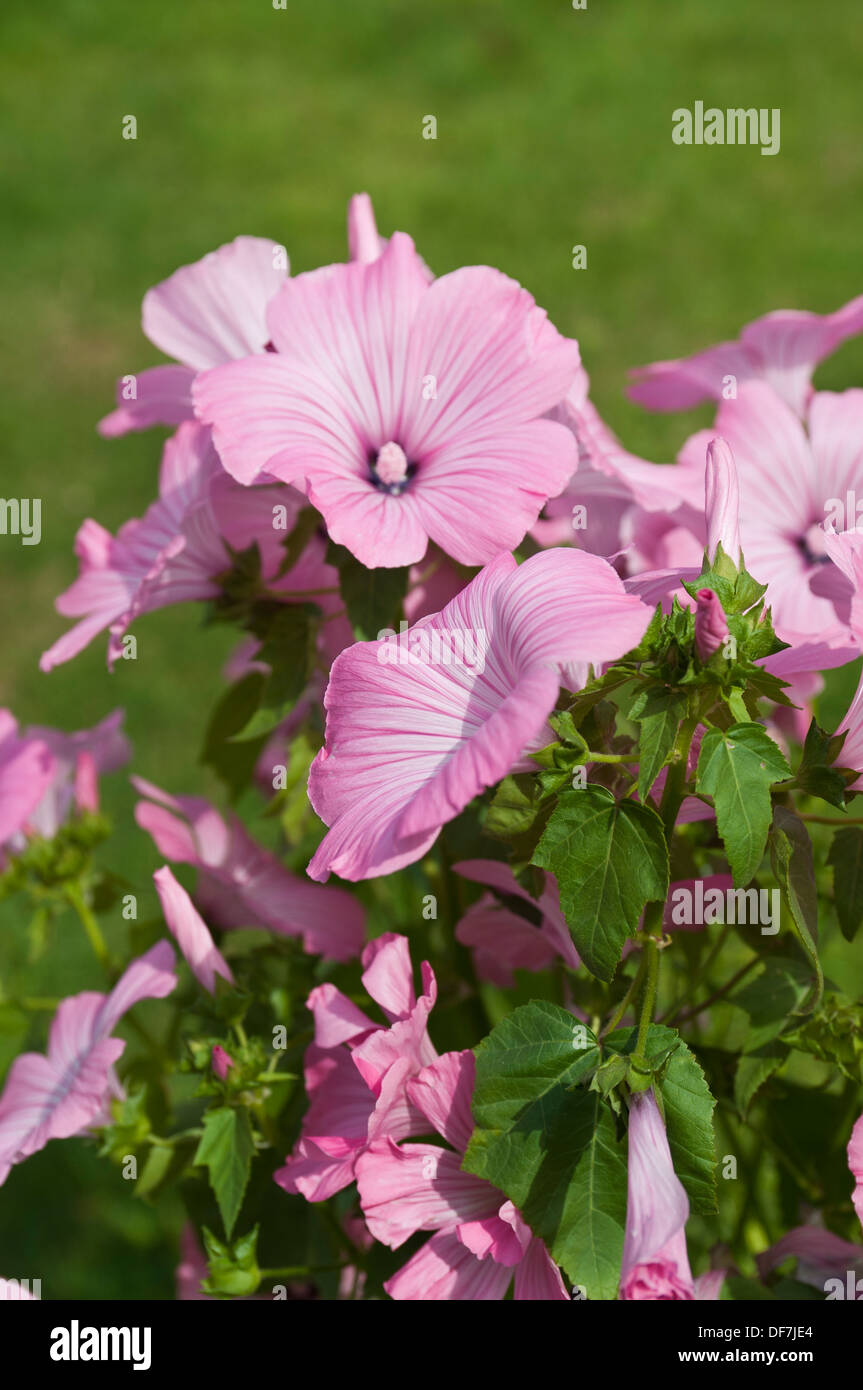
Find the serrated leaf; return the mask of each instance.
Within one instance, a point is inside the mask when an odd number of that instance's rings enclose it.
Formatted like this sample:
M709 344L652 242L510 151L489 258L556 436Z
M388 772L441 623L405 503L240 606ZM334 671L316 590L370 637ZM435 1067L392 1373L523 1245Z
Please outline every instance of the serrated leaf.
M845 827L835 833L828 856L828 862L833 869L834 899L841 930L846 940L853 941L863 919L863 830L856 827Z
M662 1064L655 1083L664 1113L667 1134L675 1170L688 1193L693 1211L709 1214L716 1211L716 1157L713 1113L715 1102L701 1066L674 1029L653 1023L649 1029L646 1047L646 1059ZM606 1039L606 1048L628 1055L634 1050L637 1037L637 1028L618 1029Z
M251 1161L254 1151L254 1142L248 1112L231 1107L220 1107L207 1111L203 1120L204 1131L193 1160L194 1165L207 1166L209 1173L210 1183L217 1201L228 1240L240 1209L250 1173Z
M598 1093L582 1089L601 1056L592 1033L565 1010L544 1000L516 1008L476 1050L477 1070L472 1109L477 1124L462 1167L494 1183L516 1204L533 1231L545 1241L554 1260L593 1298L615 1298L618 1286L626 1210L626 1152L617 1139L614 1117Z
M734 1101L744 1119L756 1094L763 1084L779 1070L788 1055L788 1048L776 1046L765 1048L757 1052L741 1056L738 1060L734 1081Z
M633 703L629 711L629 717L640 724L638 794L641 800L645 801L656 778L670 757L679 725L687 710L687 697L667 687L656 687L640 694Z
M629 799L618 802L604 787L592 786L562 792L533 854L533 862L557 875L562 909L581 959L598 978L609 982L617 966L625 939L636 930L640 916L647 901L664 901L668 887L668 853L661 821L651 809Z
M790 770L780 750L760 724L740 723L725 731L710 727L703 737L696 772L696 788L701 793L712 796L716 813L717 828L724 844L736 886L746 885L756 872L763 856L771 819L770 785L790 776Z
M804 1001L811 992L815 977L809 967L797 959L772 956L764 962L764 967L756 977L739 986L729 997L732 1003L745 1010L750 1020L750 1027L742 1049L744 1053L757 1052L783 1032L792 1018L798 1014Z
M784 807L776 806L770 837L770 852L773 871L790 912L797 935L815 972L816 980L815 994L809 1006L814 1008L823 994L824 980L817 947L818 931L818 903L814 872L812 844L805 825L796 814Z

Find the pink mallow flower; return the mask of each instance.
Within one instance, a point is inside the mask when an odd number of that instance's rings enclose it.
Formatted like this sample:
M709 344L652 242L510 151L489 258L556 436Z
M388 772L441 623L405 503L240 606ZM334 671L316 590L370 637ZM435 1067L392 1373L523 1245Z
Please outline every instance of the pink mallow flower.
M165 920L191 970L203 988L211 994L216 992L215 976L219 975L231 986L235 982L229 966L215 944L207 926L194 906L188 893L178 882L168 867L164 866L153 875Z
M579 366L578 345L560 336L526 290L488 266L462 268L431 282L409 236L396 232L376 260L327 267L288 280L268 307L268 330L277 352L219 366L198 376L192 389L197 416L212 426L217 449L228 472L247 485L264 474L301 487L324 516L331 537L368 566L407 566L422 559L430 539L462 564L481 564L519 543L548 498L560 492L577 464L575 443L567 428L543 416L563 398Z
M139 825L152 836L159 851L174 863L189 863L199 869L195 898L199 908L213 924L223 929L261 927L278 935L300 937L306 950L340 962L358 956L365 938L365 915L362 907L347 890L310 883L294 875L277 859L254 840L234 815L226 821L208 801L194 797L174 797L136 776L132 785L148 800L137 803L134 814Z
M370 943L362 954L364 988L389 1021L387 1025L378 1024L331 984L324 984L311 991L307 1003L315 1019L315 1038L305 1055L305 1084L309 1102L300 1137L284 1167L273 1174L277 1183L290 1193L300 1193L310 1201L322 1201L354 1181L356 1160L369 1144L384 1134L399 1138L426 1132L426 1116L409 1102L404 1084L438 1056L427 1032L427 1021L436 997L436 979L427 961L422 964L423 993L416 998L407 937L387 933Z
M492 889L468 909L455 928L456 940L473 949L475 966L479 976L503 988L514 985L514 971L520 969L535 971L547 968L559 957L571 968L578 968L579 960L560 907L557 883L553 874L544 875L544 890L538 899L534 899L518 882L511 868L506 863L490 860L468 860L454 864L453 869L463 877ZM516 897L538 920L536 924L501 901L501 897Z
M505 776L544 729L562 683L573 689L587 678L587 667L620 657L637 643L650 620L650 609L625 591L620 578L606 561L579 551L559 549L538 554L519 566L509 554L496 558L439 614L422 619L409 630L406 643L386 638L349 647L334 662L325 699L327 714L326 745L313 762L308 785L311 804L330 829L308 867L311 878L325 879L331 869L350 881L389 873L423 856L443 826L480 792Z
M110 1124L109 1103L124 1094L113 1067L126 1047L123 1039L110 1036L124 1014L144 998L164 998L176 988L177 978L173 971L175 956L168 942L161 941L129 966L109 995L88 991L65 999L59 1006L51 1026L47 1057L36 1053L21 1054L12 1062L0 1102L0 1183L4 1182L11 1167L43 1148L52 1139L71 1137Z
M793 645L817 643L836 654L819 663L825 667L852 659L857 652L846 621L838 610L848 593L848 580L829 558L825 525L837 500L842 502L860 481L863 459L860 441L863 428L863 390L816 393L810 403L806 428L780 396L762 381L749 381L740 387L736 399L721 401L714 429L698 432L685 443L680 461L704 465L708 447L719 433L733 452L739 484L739 539L749 572L768 587L766 597L779 638ZM771 668L783 674L771 658Z
M213 1071L219 1080L224 1082L227 1078L228 1071L235 1065L234 1061L224 1048L218 1044L214 1044L212 1051L211 1062Z
M130 745L121 729L125 713L118 709L93 728L70 733L42 726L31 726L18 735L16 723L8 711L0 709L0 865L5 856L22 852L30 836L52 839L74 807L78 812L98 810L98 776L123 766L131 755Z
M153 425L175 425L194 417L190 390L197 371L267 350L266 305L288 277L287 260L283 247L269 239L241 236L178 271L146 293L142 307L142 329L151 342L176 362L123 377L117 382L117 409L100 422L99 432L110 438Z
M275 578L285 554L282 544L303 504L299 492L280 486L243 489L224 474L206 429L195 423L185 423L165 445L160 474L159 499L149 507L143 518L126 521L115 537L93 520L83 522L74 544L80 563L80 575L55 603L61 615L81 619L41 656L40 666L45 672L79 654L100 631L109 630L108 660L111 667L122 652L121 638L138 615L175 604L216 598L220 591L219 579L234 563L227 547L240 552L256 540L261 556L263 577L289 602L292 592L332 585L334 570L323 563L323 541L315 536L289 574Z
M685 1238L685 1225L689 1215L689 1202L682 1184L675 1174L664 1123L652 1091L632 1096L629 1118L628 1194L626 1223L620 1283L620 1299L637 1301L717 1300L724 1271L710 1271L694 1282L690 1269Z
M633 370L634 381L628 392L631 399L652 410L667 411L688 410L708 399L721 400L728 377L733 377L738 386L751 379L764 379L800 417L804 415L812 395L811 378L816 366L849 338L863 332L863 296L858 297L833 313L825 315L803 311L782 310L769 313L743 328L738 341L726 342L683 359L658 362Z
M512 1203L487 1181L462 1171L461 1163L473 1130L471 1103L475 1078L475 1060L471 1051L445 1053L406 1083L407 1096L426 1121L423 1132L436 1131L451 1147L445 1148L436 1143L398 1144L392 1134L375 1139L355 1163L361 1203L370 1234L394 1250L419 1231L436 1232L384 1286L391 1298L401 1301L451 1300L490 1301L503 1299L513 1279L515 1300L569 1300L565 1286L543 1243L535 1238Z
M56 760L45 740L26 733L19 735L17 722L8 709L0 709L0 845L4 845L21 833L39 804L48 791L56 774Z

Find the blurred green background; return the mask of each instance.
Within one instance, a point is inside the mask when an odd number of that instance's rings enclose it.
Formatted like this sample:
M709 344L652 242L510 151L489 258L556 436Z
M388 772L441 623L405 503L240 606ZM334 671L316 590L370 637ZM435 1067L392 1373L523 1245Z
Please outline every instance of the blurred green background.
M0 28L0 295L4 322L0 400L3 496L43 498L43 539L37 548L0 536L3 639L0 698L22 721L86 727L122 703L140 772L176 792L213 791L195 757L231 639L220 629L201 630L198 610L167 610L138 624L139 657L107 675L102 639L71 665L40 676L37 658L63 628L52 601L76 574L71 543L80 520L91 515L113 530L154 497L161 433L102 441L94 424L112 405L115 378L160 360L139 331L139 303L148 286L241 232L284 242L296 271L345 257L345 202L355 190L372 193L381 231L407 230L437 273L477 261L498 266L528 286L562 331L579 338L597 404L631 449L655 460L671 459L687 434L710 418L648 416L623 398L625 368L734 337L744 322L780 306L830 311L862 291L863 31L857 0L754 6L751 0L590 1L582 12L565 0L362 0L289 0L285 11L264 0L150 0L139 6L116 0L4 0ZM58 1143L14 1171L0 1194L0 1274L42 1276L44 1297L171 1297L178 1212L154 1212L111 1188L92 1147ZM781 108L781 152L768 159L755 147L678 147L671 140L671 111L701 98L706 105ZM72 921L27 984L31 992L65 992L99 985ZM146 894L154 851L131 823L132 797L121 776L105 792L120 825L112 862ZM819 373L819 383L838 388L863 381L863 342L846 345ZM15 976L21 964L14 907L1 907L0 964ZM21 1046L21 1037L0 1037L0 1066ZM575 243L587 245L588 269L571 268ZM437 117L437 140L422 139L423 116ZM127 114L137 117L138 140L120 137Z

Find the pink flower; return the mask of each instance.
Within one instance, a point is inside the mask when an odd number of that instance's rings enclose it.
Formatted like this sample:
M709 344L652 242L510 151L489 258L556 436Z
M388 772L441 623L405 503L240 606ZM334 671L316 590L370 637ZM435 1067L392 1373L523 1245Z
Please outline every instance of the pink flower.
M736 566L739 562L740 549L739 504L739 485L734 457L728 443L720 437L715 437L707 446L705 481L705 511L707 535L706 551L709 561L713 563L720 543L725 554Z
M198 1240L194 1226L187 1221L180 1234L180 1261L175 1272L176 1299L183 1301L212 1301L212 1296L204 1293L201 1288L202 1282L209 1278L209 1268L207 1260Z
M315 1018L315 1039L305 1056L305 1082L310 1104L303 1121L302 1134L284 1167L274 1174L275 1181L288 1192L299 1192L310 1201L322 1201L352 1183L357 1159L371 1141L383 1135L403 1137L424 1132L427 1120L408 1100L404 1083L437 1057L427 1031L427 1021L436 997L436 982L428 962L422 965L423 993L418 999L415 995L408 944L404 936L386 934L369 943L362 955L364 988L385 1014L390 1026L378 1025L331 984L323 984L311 992L307 1003Z
M808 433L788 405L763 382L751 381L741 386L736 400L721 401L715 428L692 435L679 457L695 466L719 432L736 458L740 495L740 541L749 571L768 588L766 600L772 607L774 624L781 639L793 644L813 640L838 650L839 660L852 659L847 624L839 619L835 603L848 593L848 581L829 560L824 524L833 500L844 499L860 474L863 424L863 389L841 393L821 392L812 397L808 419ZM726 505L716 511L717 518L733 512L733 487Z
M418 1231L436 1232L383 1287L395 1300L502 1300L514 1276L515 1300L567 1300L566 1289L542 1242L535 1238L511 1202L489 1183L461 1170L461 1162L473 1129L471 1106L476 1064L471 1051L446 1053L406 1083L409 1099L426 1119L423 1133L434 1129L451 1147L446 1149L435 1143L397 1144L391 1135L375 1140L355 1162L361 1204L370 1233L378 1240L396 1250Z
M856 1275L863 1275L863 1247L843 1239L832 1232L813 1225L804 1225L794 1228L767 1250L757 1256L757 1265L762 1278L787 1259L796 1256L798 1260L796 1271L797 1280L824 1291L827 1279L838 1278L844 1281L849 1270Z
M205 255L200 261L180 268L170 278L146 292L142 308L142 331L155 346L182 365L159 366L119 380L117 387L117 409L100 422L99 431L108 438L156 424L174 425L193 418L191 388L196 372L230 360L266 351L269 337L266 325L266 306L288 275L283 248L268 239L243 236Z
M578 446L578 468L563 491L549 501L530 533L542 547L569 542L592 553L607 556L627 548L635 539L636 533L678 526L682 517L690 526L697 523L702 492L701 473L690 466L654 464L628 452L599 414L589 398L589 378L582 365L565 399L550 414L572 431Z
M308 868L311 877L324 880L331 869L350 881L389 873L423 856L443 826L476 795L505 776L544 729L563 680L571 689L586 678L587 666L618 658L638 642L649 620L649 609L627 593L613 569L598 557L563 549L538 554L519 566L506 554L489 565L438 615L422 619L409 630L407 646L386 639L353 645L333 664L326 699L327 743L312 765L308 787L312 805L330 829Z
M199 871L195 900L210 921L224 929L262 927L279 935L301 937L306 950L336 960L347 960L359 955L365 936L364 909L346 890L309 883L293 874L253 839L235 816L226 821L208 801L192 797L173 797L140 778L131 779L137 790L151 800L137 803L135 814L138 824L152 836L160 852L174 862L193 864Z
M539 918L538 925L508 907L491 894L486 894L467 911L456 926L455 933L457 940L473 949L476 969L479 976L505 988L514 985L513 971L518 969L543 970L559 956L573 969L578 968L579 960L561 910L556 879L550 874L545 875L545 889L536 901L521 887L508 864L490 860L473 860L456 863L453 867L462 877L488 886L504 897L516 896Z
M845 733L846 737L837 761L840 766L853 769L860 774L855 781L851 783L849 790L863 791L863 678L862 676L850 705L837 730L837 734Z
M697 591L696 598L695 629L695 648L700 661L705 662L722 647L729 635L729 629L721 602L713 591L705 588Z
M685 1242L685 1226L689 1213L689 1202L682 1184L675 1174L664 1125L654 1095L649 1091L632 1096L629 1121L628 1194L626 1224L619 1296L625 1300L692 1300L695 1293Z
M19 734L17 722L8 709L0 709L0 846L20 833L50 787L56 772L56 759L43 739Z
M117 770L128 762L132 754L131 745L122 730L126 712L118 708L93 728L70 733L41 726L33 726L27 730L28 736L37 739L49 749L54 759L54 774L39 803L28 819L28 828L45 838L51 839L66 819L73 806L80 810L98 810L98 776Z
M256 540L261 552L263 578L274 579L285 553L281 543L303 503L299 493L282 487L241 488L224 475L206 429L186 422L165 445L160 476L160 495L142 518L126 522L115 537L93 520L83 522L74 544L82 567L78 578L55 602L61 615L82 619L41 656L40 666L45 672L79 654L99 632L109 629L108 661L111 666L122 652L122 636L139 615L178 603L215 598L220 592L219 577L232 567L228 546L240 551ZM291 591L331 584L334 570L323 565L323 543L316 537L290 573L275 583L288 601ZM286 529L276 529L276 521L286 521Z
M226 1080L229 1069L235 1065L234 1061L221 1045L215 1044L212 1050L212 1069L219 1080L224 1081Z
M210 931L193 904L187 892L177 881L169 868L165 865L153 875L166 923L197 980L211 994L216 994L215 976L219 975L233 986L234 978L229 966L214 944Z
M59 1006L52 1022L47 1056L34 1053L21 1054L12 1062L0 1102L0 1184L4 1181L11 1167L44 1147L52 1139L70 1137L110 1123L109 1101L123 1095L113 1067L126 1046L124 1040L110 1036L123 1015L143 998L163 998L175 989L174 954L168 942L161 941L130 965L108 996L90 991L66 998Z
M548 497L560 492L576 465L574 440L566 429L542 416L562 399L578 367L578 346L560 336L524 289L489 267L467 267L430 282L408 236L395 232L377 260L328 267L289 279L268 307L268 328L277 353L216 367L197 378L193 391L197 416L213 426L215 443L228 472L245 484L265 474L300 486L325 517L330 535L368 566L406 566L421 560L430 538L463 564L481 564L519 543Z
M850 337L863 331L863 295L831 314L821 315L804 311L778 311L765 315L744 328L737 342L726 342L683 359L664 361L634 370L629 397L650 409L664 411L687 410L708 399L721 399L725 377L735 377L737 385L754 378L763 378L798 415L804 415L812 394L811 378L816 366Z
M853 1127L847 1148L849 1166L855 1180L855 1187L852 1198L858 1216L863 1226L863 1115L860 1116Z

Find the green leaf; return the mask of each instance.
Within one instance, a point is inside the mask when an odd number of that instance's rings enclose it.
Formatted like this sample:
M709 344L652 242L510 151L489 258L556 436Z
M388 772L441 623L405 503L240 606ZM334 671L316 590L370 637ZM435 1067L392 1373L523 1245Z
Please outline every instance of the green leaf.
M756 872L763 856L771 819L770 785L791 775L790 770L781 752L762 726L754 723L739 723L724 731L710 727L702 740L696 773L697 791L713 797L718 830L724 844L736 887L748 883Z
M402 602L407 591L409 568L382 568L368 569L346 549L330 542L327 552L327 562L336 566L339 570L341 594L358 641L374 640L383 629L396 627L402 611Z
M647 1061L661 1064L655 1080L655 1087L664 1112L667 1134L675 1171L689 1194L693 1211L708 1214L716 1211L716 1156L713 1114L715 1103L701 1066L674 1029L655 1024L650 1026L646 1047ZM634 1050L637 1037L637 1028L618 1029L606 1039L607 1049L627 1055Z
M815 1007L823 994L824 980L817 947L818 929L818 905L814 871L812 844L805 825L796 814L782 806L776 806L770 837L770 850L773 872L781 888L798 937L815 972L816 988L810 1007Z
M734 1101L744 1119L754 1097L763 1084L779 1070L788 1055L788 1048L776 1046L769 1046L756 1053L742 1055L738 1060L734 1081Z
M616 801L609 791L598 785L562 792L532 858L534 863L555 873L560 889L561 905L578 952L589 969L600 979L608 982L614 974L626 937L635 931L646 902L664 900L668 886L668 852L660 819L651 809L631 800Z
M633 703L629 711L629 717L640 724L638 790L640 800L645 801L652 785L671 755L678 727L686 712L688 697L667 687L655 687L640 694Z
M591 1298L614 1299L618 1288L626 1209L626 1167L624 1147L618 1142L613 1114L599 1094L582 1088L601 1057L592 1033L561 1007L542 1000L514 1009L476 1049L477 1070L472 1109L477 1124L462 1167L494 1183L515 1203L534 1232L546 1242L553 1258Z
M756 977L739 986L729 997L732 1003L743 1009L749 1016L750 1028L741 1051L747 1054L759 1051L784 1031L791 1020L800 1013L805 1000L812 990L814 977L809 967L799 959L771 956L764 962L764 967Z
M210 1183L217 1201L227 1235L229 1239L243 1200L250 1173L251 1161L254 1151L254 1141L247 1111L228 1107L220 1107L206 1112L203 1121L204 1131L193 1160L194 1165L206 1166L209 1170Z
M831 735L822 730L813 718L807 732L801 762L796 773L796 781L801 789L842 810L845 806L846 777L833 765L840 753L847 734Z
M211 767L226 784L233 800L242 792L251 780L259 754L264 745L266 734L240 743L231 743L231 739L248 725L259 705L266 678L261 672L252 672L233 685L222 695L210 717L200 758L201 762Z
M863 920L863 829L848 826L837 831L832 842L827 861L833 868L834 899L841 930L845 939L852 942Z
M270 674L262 676L257 707L246 724L229 738L232 742L245 741L267 735L285 719L307 685L315 661L317 624L310 608L304 605L281 605L268 625L265 639L254 658L270 666Z

